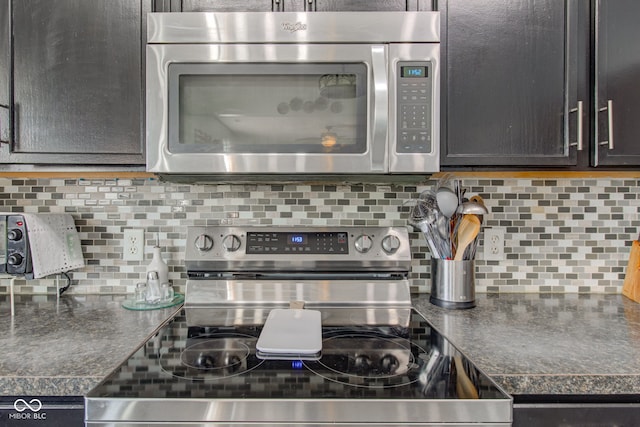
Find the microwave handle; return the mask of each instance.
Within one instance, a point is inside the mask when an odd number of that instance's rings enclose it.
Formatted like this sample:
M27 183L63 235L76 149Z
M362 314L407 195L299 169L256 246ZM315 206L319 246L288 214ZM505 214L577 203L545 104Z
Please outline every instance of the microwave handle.
M385 171L385 160L387 145L388 111L388 93L386 56L385 47L380 45L373 45L371 49L373 83L372 100L372 124L371 162L373 171Z

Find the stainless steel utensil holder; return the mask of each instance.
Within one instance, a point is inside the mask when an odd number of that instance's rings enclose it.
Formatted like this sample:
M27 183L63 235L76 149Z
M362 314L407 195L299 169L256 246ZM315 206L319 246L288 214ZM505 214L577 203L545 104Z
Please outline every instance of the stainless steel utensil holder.
M431 274L432 280L430 302L437 306L449 309L466 309L475 307L475 267L474 260L466 260L460 261L431 258Z

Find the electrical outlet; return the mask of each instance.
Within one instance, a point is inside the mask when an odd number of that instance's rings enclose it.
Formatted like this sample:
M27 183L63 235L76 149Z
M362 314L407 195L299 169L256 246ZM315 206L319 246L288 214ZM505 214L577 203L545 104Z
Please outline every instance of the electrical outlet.
M504 249L505 235L504 228L486 228L484 231L484 258L488 261L499 261L504 260Z
M144 257L144 229L124 229L124 243L123 260L130 261L143 261Z

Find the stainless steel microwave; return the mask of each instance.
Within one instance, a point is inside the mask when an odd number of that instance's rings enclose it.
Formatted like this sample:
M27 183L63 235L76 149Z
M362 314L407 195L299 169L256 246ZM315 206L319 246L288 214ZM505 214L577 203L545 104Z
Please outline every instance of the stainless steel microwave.
M147 171L163 174L211 175L258 174L415 174L435 172L439 169L439 144L440 24L438 12L396 12L234 13L195 12L191 13L153 13L149 14L146 53L146 123Z

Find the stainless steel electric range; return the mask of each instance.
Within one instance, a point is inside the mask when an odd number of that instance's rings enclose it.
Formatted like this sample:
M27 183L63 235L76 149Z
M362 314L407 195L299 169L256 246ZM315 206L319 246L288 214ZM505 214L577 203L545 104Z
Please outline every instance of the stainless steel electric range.
M88 425L214 425L218 426L267 425L342 426L363 425L511 425L513 400L412 308L408 276L412 262L409 238L406 228L356 227L319 228L311 227L189 227L185 259L188 276L184 307L86 397L86 420ZM255 350L271 311L301 314L319 312L321 345L318 353L302 353L295 342L286 343L291 349L266 356ZM291 338L289 330L307 327L294 316L289 324L280 324L279 338L305 341L304 337Z

